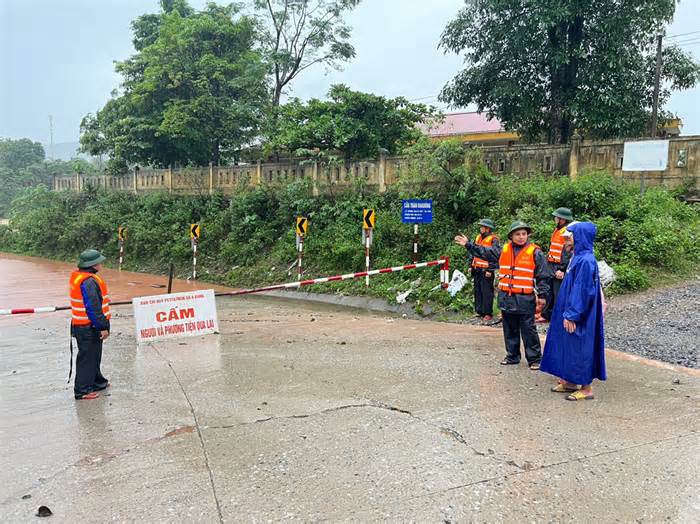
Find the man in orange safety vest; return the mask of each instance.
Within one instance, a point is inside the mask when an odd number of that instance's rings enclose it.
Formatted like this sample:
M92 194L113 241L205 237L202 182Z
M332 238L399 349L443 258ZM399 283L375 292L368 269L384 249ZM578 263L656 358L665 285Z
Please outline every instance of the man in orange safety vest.
M76 358L76 370L74 384L74 395L76 399L92 400L99 397L98 392L110 386L109 381L102 375L101 368L102 349L103 343L110 335L110 296L105 281L97 275L105 258L102 254L93 249L88 249L80 254L76 270L71 273L69 284L71 307L71 335L76 339L78 346L78 354ZM72 339L71 341L71 371L72 369Z
M552 213L555 223L555 228L551 236L549 251L547 255L547 261L550 267L550 272L552 276L550 283L550 290L546 304L542 311L541 316L537 321L542 322L550 320L558 294L572 254L565 249L566 233L566 228L573 220L573 216L572 211L568 208L560 207Z

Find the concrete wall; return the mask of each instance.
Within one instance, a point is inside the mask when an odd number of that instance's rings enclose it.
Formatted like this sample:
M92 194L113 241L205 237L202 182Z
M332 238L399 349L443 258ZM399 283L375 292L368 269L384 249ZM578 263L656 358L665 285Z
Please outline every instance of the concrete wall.
M228 194L260 185L284 185L296 180L307 178L311 180L315 194L342 188L351 188L361 184L371 190L382 192L390 185L395 184L407 163L406 157L382 157L378 159L351 163L341 166L323 166L313 161L295 160L287 162L199 168L140 170L117 176L99 176L67 175L54 177L54 190L82 190L89 186L113 190L143 193L159 191L180 194L204 194L220 191ZM656 172L622 172L624 145L622 140L593 142L574 139L570 145L559 146L538 144L534 145L519 144L481 147L486 164L495 173L512 173L525 175L535 173L575 176L586 170L597 169L611 171L615 176L649 185L662 184L671 188L689 182L697 188L700 177L700 136L674 138L670 140L668 170Z

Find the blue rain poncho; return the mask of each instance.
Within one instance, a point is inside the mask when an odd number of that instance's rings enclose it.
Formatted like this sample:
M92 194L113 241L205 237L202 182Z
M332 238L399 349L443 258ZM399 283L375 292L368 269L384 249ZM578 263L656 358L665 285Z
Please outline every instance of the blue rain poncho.
M593 245L596 234L596 226L589 222L580 222L566 228L572 232L574 241L574 254L564 279L554 308L541 362L541 370L574 384L588 385L595 379L606 380L604 332L602 297L597 262L593 252ZM576 323L576 331L570 335L564 328L563 322L564 318Z

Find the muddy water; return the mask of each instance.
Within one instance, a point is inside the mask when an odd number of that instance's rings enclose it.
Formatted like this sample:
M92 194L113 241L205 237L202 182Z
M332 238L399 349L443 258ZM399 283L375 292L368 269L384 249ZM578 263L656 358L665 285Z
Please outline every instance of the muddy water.
M0 309L27 308L46 306L68 306L68 279L75 266L72 264L31 257L26 257L0 253ZM155 295L167 292L167 276L163 276L115 270L105 268L99 273L107 282L113 301L129 300L137 296ZM172 292L181 292L202 289L226 290L227 288L204 282L194 282L174 279Z

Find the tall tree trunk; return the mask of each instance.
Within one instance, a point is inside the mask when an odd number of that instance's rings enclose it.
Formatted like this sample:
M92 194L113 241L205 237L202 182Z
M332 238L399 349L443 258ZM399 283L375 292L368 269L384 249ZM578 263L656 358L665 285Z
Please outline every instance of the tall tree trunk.
M549 67L550 83L550 95L548 131L548 144L554 144L560 143L561 139L560 137L562 120L562 64L551 63ZM548 29L548 37L552 54L557 54L562 45L561 30L561 22L559 24ZM554 58L550 58L554 62Z
M567 55L569 59L564 72L563 85L565 112L563 116L561 124L560 139L562 144L569 143L575 130L575 123L572 116L571 109L575 101L578 84L578 76L580 64L579 52L580 53L584 35L583 36L584 21L581 16L575 16L573 20L568 26L566 31L567 37Z
M280 104L281 94L282 90L282 86L278 84L276 84L274 90L272 104L273 102L273 108L277 108Z
M569 142L574 131L574 122L572 118L571 109L576 96L579 67L579 53L583 37L583 17L576 16L571 20L562 21L548 30L548 38L552 49L556 52L564 51L566 58L565 63L558 63L550 65L550 101L548 131L548 143L553 144L565 144Z

